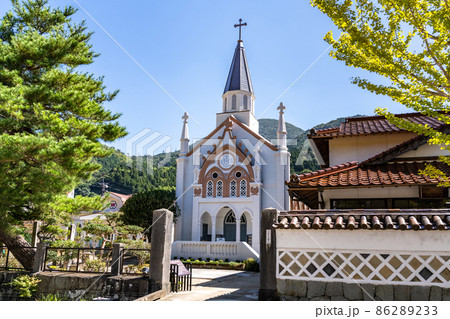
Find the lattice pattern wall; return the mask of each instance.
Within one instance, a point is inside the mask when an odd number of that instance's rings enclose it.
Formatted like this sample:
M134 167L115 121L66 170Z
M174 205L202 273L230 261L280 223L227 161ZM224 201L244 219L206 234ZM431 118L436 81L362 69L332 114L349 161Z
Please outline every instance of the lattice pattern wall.
M380 284L425 285L436 285L444 287L450 287L450 254L435 252L401 252L397 251L367 252L346 250L328 251L309 249L305 250L277 249L278 258L277 265L277 278L284 279L316 280L331 281L359 282Z

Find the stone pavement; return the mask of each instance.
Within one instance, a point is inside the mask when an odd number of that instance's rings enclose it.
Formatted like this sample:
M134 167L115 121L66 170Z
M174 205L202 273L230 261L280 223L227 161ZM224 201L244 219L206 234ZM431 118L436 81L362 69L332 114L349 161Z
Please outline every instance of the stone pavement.
M173 293L161 299L161 301L249 301L257 301L258 297L259 281L259 272L252 272L232 270L198 269L193 268L192 291Z

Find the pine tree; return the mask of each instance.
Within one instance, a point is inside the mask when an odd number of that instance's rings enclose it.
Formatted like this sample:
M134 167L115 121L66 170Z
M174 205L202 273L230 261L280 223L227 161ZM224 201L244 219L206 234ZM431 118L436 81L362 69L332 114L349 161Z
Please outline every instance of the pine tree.
M78 71L77 67L91 64L97 55L89 43L92 33L87 31L84 22L77 24L70 20L77 10L70 7L51 9L45 0L31 0L21 3L17 0L12 0L12 10L5 15L0 23L0 175L2 182L0 190L0 241L9 247L27 245L26 240L14 233L13 225L23 220L40 219L50 210L66 208L53 205L82 181L88 179L100 166L91 159L108 155L110 151L102 145L99 141L113 141L127 134L117 121L121 114L114 114L104 108L104 103L113 100L118 91L106 92L102 77L96 77L92 74ZM28 270L32 266L33 250L12 250L13 254ZM73 201L83 202L83 198L78 198Z

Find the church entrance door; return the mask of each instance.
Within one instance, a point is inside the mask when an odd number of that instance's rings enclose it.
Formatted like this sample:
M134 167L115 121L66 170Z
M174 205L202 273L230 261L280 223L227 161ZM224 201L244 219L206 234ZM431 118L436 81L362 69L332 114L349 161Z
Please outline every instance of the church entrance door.
M224 220L224 233L225 241L236 241L236 218L234 213L231 209L227 214ZM243 214L241 218L240 229L240 241L246 241L247 239L247 226L246 219L244 215Z

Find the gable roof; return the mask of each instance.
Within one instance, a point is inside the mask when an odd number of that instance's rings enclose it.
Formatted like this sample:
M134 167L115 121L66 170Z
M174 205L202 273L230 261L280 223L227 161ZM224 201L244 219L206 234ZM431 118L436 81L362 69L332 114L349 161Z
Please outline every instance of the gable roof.
M229 91L239 90L246 91L253 93L253 89L248 66L244 47L242 41L238 41L233 57L227 80L224 91L224 94Z
M273 150L276 151L278 150L277 146L276 146L263 137L252 130L246 125L240 121L235 117L232 115L230 115L209 134L193 147L193 149L189 151L186 155L186 156L190 156L191 155L197 150L208 140L212 138L219 130L227 125L230 121L234 123L243 129L251 135Z
M405 130L399 128L392 124L383 116L367 116L365 117L357 117L347 118L339 127L317 130L311 130L311 133L307 136L313 139L328 138L349 136L362 135L369 135L385 133L404 132ZM427 125L432 128L437 129L441 127L444 123L433 117L427 116L417 112L413 113L396 114L395 116L401 118L406 119L411 122L424 125Z
M442 162L436 161L427 162L423 161L410 161L408 162L398 162L370 165L354 162L336 166L330 168L329 171L323 170L312 173L297 175L292 175L290 181L285 183L291 188L343 187L374 186L388 186L411 185L437 185L442 179L436 179L420 174L420 171L424 169L428 163L441 170L448 176L450 176L450 167Z

